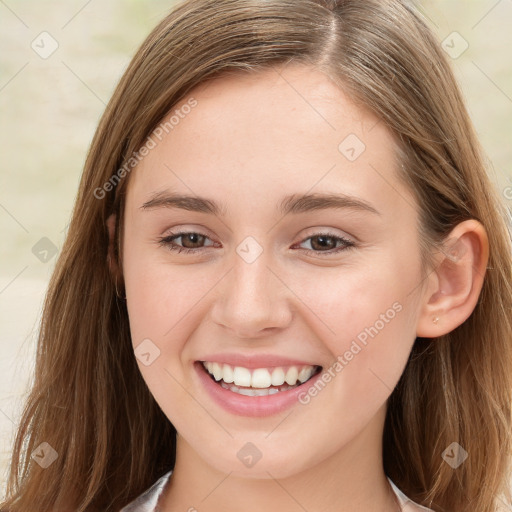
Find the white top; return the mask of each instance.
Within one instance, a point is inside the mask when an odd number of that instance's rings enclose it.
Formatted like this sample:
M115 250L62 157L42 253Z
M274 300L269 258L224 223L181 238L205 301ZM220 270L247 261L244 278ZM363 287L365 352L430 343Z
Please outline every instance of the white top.
M169 471L157 480L151 487L129 504L123 508L120 512L158 512L157 505L158 500L165 486L168 481L172 471ZM413 502L399 490L389 477L388 478L393 490L397 496L403 512L419 512L424 511L433 512L432 510L424 507Z

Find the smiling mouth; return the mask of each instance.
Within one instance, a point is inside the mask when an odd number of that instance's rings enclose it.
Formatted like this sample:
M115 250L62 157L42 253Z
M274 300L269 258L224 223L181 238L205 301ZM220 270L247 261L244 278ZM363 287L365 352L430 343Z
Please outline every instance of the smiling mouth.
M201 361L202 366L208 375L219 385L225 389L241 395L257 397L271 395L290 390L295 388L307 382L321 371L322 367L314 365L288 366L265 368L258 368L250 369L239 366L234 366L224 363Z

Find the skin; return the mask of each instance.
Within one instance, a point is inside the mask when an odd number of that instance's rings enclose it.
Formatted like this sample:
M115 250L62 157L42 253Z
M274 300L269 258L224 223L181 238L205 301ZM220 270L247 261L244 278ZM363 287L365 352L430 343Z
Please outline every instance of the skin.
M460 257L453 262L442 252L435 253L436 268L423 280L419 248L418 207L409 189L398 179L394 137L374 115L355 106L343 92L318 71L299 64L246 76L224 77L200 86L190 93L199 103L144 159L130 175L122 239L122 267L134 349L148 337L161 353L150 365L137 364L151 392L178 432L176 468L159 502L160 510L240 511L398 511L382 465L382 437L387 400L402 373L416 337L437 337L454 329L471 314L480 292L488 256L487 238L483 227L476 221L463 222L449 235ZM373 325L397 302L402 308L330 382L305 405L298 403L281 413L265 417L249 418L232 414L211 401L192 366L212 353L271 354L296 358L329 368L363 330ZM276 207L285 195L306 193L349 194L370 203L379 213L348 208L320 210L282 216ZM224 205L227 215L219 216L173 208L141 208L154 194L166 190L208 198ZM328 255L310 239L326 230L355 242L356 246ZM197 243L183 237L173 242L198 250L195 254L177 254L157 241L171 232L184 231L207 235ZM354 162L349 161L337 148L349 134L355 134L367 148ZM235 250L250 235L264 250L250 265ZM245 467L236 454L247 442L252 442L263 456L253 467Z

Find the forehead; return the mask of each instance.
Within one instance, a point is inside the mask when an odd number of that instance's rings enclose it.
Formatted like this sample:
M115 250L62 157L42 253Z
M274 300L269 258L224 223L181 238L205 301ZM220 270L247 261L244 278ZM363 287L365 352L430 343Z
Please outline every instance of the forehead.
M153 194L167 188L191 195L212 196L221 194L224 199L246 205L270 205L286 195L309 192L336 192L361 195L378 204L395 200L397 195L408 195L396 172L395 140L392 134L374 114L352 102L344 92L319 71L302 65L291 64L249 74L224 76L200 85L170 111L164 121L174 115L174 123L161 133L161 140L154 138L156 145L132 172L128 196L144 202ZM182 108L192 99L196 102L194 108Z

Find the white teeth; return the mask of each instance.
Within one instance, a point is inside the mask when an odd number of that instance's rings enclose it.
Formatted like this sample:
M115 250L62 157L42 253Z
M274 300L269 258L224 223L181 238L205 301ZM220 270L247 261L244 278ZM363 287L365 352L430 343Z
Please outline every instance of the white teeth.
M250 387L251 385L251 372L247 368L241 367L235 367L233 373L233 381L237 386L241 386Z
M253 389L255 388L239 388L232 384L227 384L222 381L221 380L220 384L223 388L242 395L249 396L263 396L272 395L292 388L292 386L285 385L279 388Z
M298 370L295 366L291 366L288 370L286 374L286 379L287 384L291 385L295 385L297 381L298 377Z
M264 369L257 369L253 371L251 382L251 387L256 388L266 388L270 387L271 383L271 376L268 370Z
M203 362L203 365L210 374L224 387L230 384L226 389L250 396L261 396L269 394L273 394L301 384L309 380L316 371L317 367L311 365L298 367L296 366L268 368L259 368L251 370L247 368L238 366L234 367L226 363L208 362ZM247 389L238 389L238 387L249 388Z
M239 394L247 396L259 396L268 395L268 390L259 389L245 388L240 388L238 391Z
M213 369L212 367L213 372L212 372L215 379L216 380L218 381L222 379L223 375L223 371L222 366L217 363L213 363Z
M274 386L279 386L284 384L285 378L285 374L282 368L279 367L274 369L272 373L271 384Z
M234 380L234 374L233 370L231 366L227 364L223 364L223 373L222 380L226 383L232 383Z
M301 383L303 383L309 379L313 374L314 372L314 368L312 367L303 367L300 371L298 375L298 378Z

